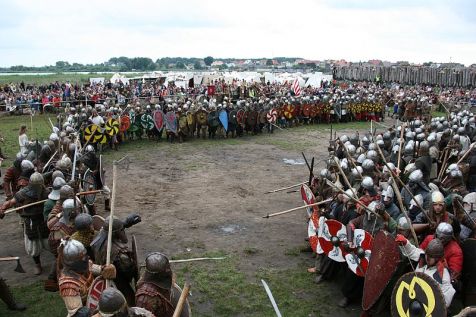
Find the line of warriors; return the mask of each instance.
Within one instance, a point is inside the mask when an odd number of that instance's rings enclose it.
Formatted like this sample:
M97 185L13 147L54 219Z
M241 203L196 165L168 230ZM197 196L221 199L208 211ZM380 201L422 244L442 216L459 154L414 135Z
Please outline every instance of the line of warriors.
M196 138L207 138L211 139L237 137L245 135L255 135L265 132L272 133L277 128L285 128L304 124L323 123L357 120L367 121L371 120L382 121L384 113L385 98L377 98L372 95L365 98L355 97L339 90L316 96L265 98L265 97L249 99L232 100L225 96L214 98L202 96L196 99L185 98L175 101L170 99L162 100L155 104L137 102L136 104L119 106L113 102L108 103L74 107L66 107L65 112L60 114L58 119L65 128L81 131L83 140L93 144L109 144L111 148L117 148L118 144L126 140L146 138L158 140L164 138L171 142L190 140ZM347 108L359 104L360 115L353 115Z
M8 210L14 207L19 216L24 239L25 252L35 261L34 274L39 275L43 272L41 256L45 251L52 254L56 260L49 269L48 279L44 283L44 290L58 293L64 301L68 317L98 316L172 316L176 303L171 298L174 287L174 278L167 256L159 252L150 253L145 260L145 270L141 277L136 249L128 246L128 239L125 230L141 221L139 214L131 214L122 220L116 217L112 219L112 240L110 264L106 265L107 243L110 218L105 219L99 216L93 201L81 193L91 189L80 176L89 171L89 181L94 185L94 189L101 190L105 193L105 209L108 210L108 189L101 180L100 161L92 146L87 146L83 149L76 148L75 138L73 134L58 136L59 133L53 133L49 141L39 148L33 148L38 154L30 152L25 156L18 154L12 166L6 170L2 186L7 200L0 206L0 218L9 217ZM87 306L88 294L96 276L111 280L115 287L104 291L96 304ZM0 297L11 310L25 310L25 305L16 302L4 280L0 279ZM76 165L74 166L74 153L76 153Z
M405 125L391 128L382 133L350 136L344 135L330 142L328 164L308 185L303 185L301 191L304 202L308 204L330 199L326 207L308 206L308 240L313 251L317 254L316 265L308 270L317 274L314 282L334 281L343 276L342 297L337 305L345 307L352 303L362 303L363 315L388 312L393 289L398 278L408 272L422 272L436 281L444 298L444 307L454 314L460 311L462 307L476 305L476 185L476 134L475 115L467 111L452 113L446 118L434 118L427 122L415 120ZM421 305L413 304L404 309L411 316L425 316L426 302ZM383 242L386 237L390 237L390 245L398 246L393 249ZM395 262L392 257L392 250L400 250ZM372 243L378 248L385 246L384 250L372 249ZM393 273L389 278L384 276L387 270ZM370 297L372 305L368 305Z

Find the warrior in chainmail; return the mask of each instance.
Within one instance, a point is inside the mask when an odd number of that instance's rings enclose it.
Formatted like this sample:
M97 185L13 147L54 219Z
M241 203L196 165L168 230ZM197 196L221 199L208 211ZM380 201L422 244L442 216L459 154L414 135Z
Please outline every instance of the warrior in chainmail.
M40 258L41 250L44 249L48 250L48 240L47 240L49 232L45 221L43 217L43 203L41 203L19 210L19 213L23 221L25 248L26 251L29 256L33 257L35 263L34 274L41 275L42 269ZM26 205L47 199L48 193L44 185L44 181L43 177L40 173L36 172L30 176L29 183L26 187L17 192L12 199L3 203L0 207L0 218L3 218L5 210L11 207Z
M110 263L114 264L117 270L117 276L114 281L117 287L124 295L131 306L133 306L134 300L134 292L131 286L131 282L133 279L137 280L137 269L138 263L135 262L134 256L127 246L128 239L125 230L135 224L139 223L141 220L140 216L133 214L127 217L125 221L119 219L114 217L112 227L112 242ZM107 241L110 219L108 216L101 230L91 244L91 246L94 256L95 263L101 264L105 264L107 261L106 257L107 253Z

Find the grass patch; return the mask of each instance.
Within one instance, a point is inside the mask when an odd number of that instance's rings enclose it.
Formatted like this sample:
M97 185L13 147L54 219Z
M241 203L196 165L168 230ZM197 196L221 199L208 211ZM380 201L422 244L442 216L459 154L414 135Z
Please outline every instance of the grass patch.
M0 143L0 147L2 148L3 152L8 158L8 159L4 161L2 165L6 167L11 166L16 155L19 151L18 134L20 126L25 124L27 127L27 134L30 141L37 139L41 142L48 140L49 136L52 132L52 128L48 120L49 117L54 124L56 120L55 115L40 115L38 114L32 117L33 125L33 131L31 128L31 116L27 115L17 116L9 116L0 117L0 133L4 138L4 144Z
M11 288L16 300L27 305L27 310L23 312L13 312L7 309L3 302L0 305L0 316L21 317L43 317L45 316L58 317L67 315L64 303L58 293L48 292L44 291L42 282L38 281L33 284L24 286L15 287Z
M195 316L276 316L260 280L265 279L271 289L280 310L284 316L318 316L322 313L329 313L334 305L331 300L332 296L326 289L315 285L303 265L289 270L278 270L258 268L251 278L238 270L237 265L240 259L232 256L222 261L187 263L176 265L175 270L178 274L178 284L182 285L188 276L192 286L191 290L193 294L191 298L193 312Z
M444 111L433 111L431 114L433 118L436 117L445 117L446 119L447 113Z
M253 247L245 247L243 251L245 254L249 255L253 255L257 254L262 251L257 248Z

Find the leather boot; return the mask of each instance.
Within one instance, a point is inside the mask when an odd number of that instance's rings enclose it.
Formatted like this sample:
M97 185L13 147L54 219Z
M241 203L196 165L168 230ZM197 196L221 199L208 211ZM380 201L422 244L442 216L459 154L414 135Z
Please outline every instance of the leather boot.
M0 278L0 298L4 301L7 306L9 310L22 311L26 309L25 305L21 303L17 303L14 298L8 286L3 279Z

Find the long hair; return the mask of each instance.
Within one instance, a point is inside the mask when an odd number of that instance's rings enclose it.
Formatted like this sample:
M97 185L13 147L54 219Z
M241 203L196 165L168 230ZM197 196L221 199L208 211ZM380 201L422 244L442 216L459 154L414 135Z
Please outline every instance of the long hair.
M19 135L21 135L25 133L26 133L27 126L26 125L22 125L20 128L19 133Z

